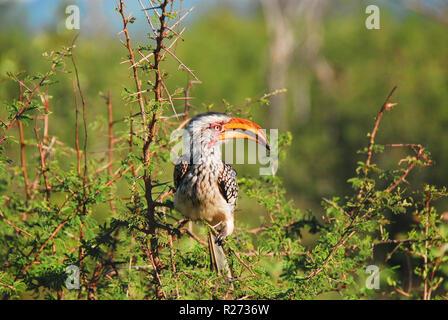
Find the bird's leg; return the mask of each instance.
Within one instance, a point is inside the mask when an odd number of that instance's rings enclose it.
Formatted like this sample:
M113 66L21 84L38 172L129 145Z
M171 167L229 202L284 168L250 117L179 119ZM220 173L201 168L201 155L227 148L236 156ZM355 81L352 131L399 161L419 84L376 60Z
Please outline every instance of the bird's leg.
M220 226L222 223L222 221L219 222L219 223L213 226L210 227L214 230L214 233L217 238L218 236L219 238L219 234L220 236L221 232L216 236L216 227Z
M221 222L213 226L206 220L205 219L201 219L204 224L207 225L213 234L214 235L216 236L217 232L215 228L216 227L220 225L221 223Z
M217 236L215 242L217 245L222 246L224 237L226 236L226 229L225 231L226 227L222 228L220 232Z
M231 234L233 234L232 233L234 229L234 224L233 217L225 220L223 220L217 225L222 225L220 229L220 231L217 237L216 238L216 243L221 246L224 238Z
M205 220L202 221L207 225L208 225L211 231L215 237L215 243L222 247L223 242L223 239L232 233L234 228L234 224L233 219L226 219L228 220L223 220L221 221L217 224L213 226L207 221ZM220 227L219 230L216 230L216 227Z
M224 221L220 221L220 222L213 226L211 227L215 228L222 224L223 222Z

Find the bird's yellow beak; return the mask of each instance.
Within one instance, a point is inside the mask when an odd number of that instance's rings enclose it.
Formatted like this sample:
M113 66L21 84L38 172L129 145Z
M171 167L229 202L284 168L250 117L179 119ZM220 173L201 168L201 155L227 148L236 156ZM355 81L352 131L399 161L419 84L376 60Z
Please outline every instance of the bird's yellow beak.
M224 125L222 133L219 135L218 140L237 139L246 139L255 141L266 147L266 149L270 150L270 146L264 133L259 125L249 120L241 118L232 118L229 122Z

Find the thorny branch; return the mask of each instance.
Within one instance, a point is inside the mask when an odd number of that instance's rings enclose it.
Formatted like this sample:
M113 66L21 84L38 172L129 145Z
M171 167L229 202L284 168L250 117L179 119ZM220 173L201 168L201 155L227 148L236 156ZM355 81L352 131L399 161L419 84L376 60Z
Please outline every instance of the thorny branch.
M304 278L309 280L323 271L331 259L340 247L345 245L349 239L355 235L357 231L353 228L356 222L364 221L370 218L371 211L365 207L365 213L362 215L358 215L368 200L371 195L369 192L365 193L364 186L362 186L356 198L360 201L358 205L352 211L348 213L350 220L336 244L332 247L329 253L320 266L315 269ZM367 175L370 166L373 153L373 148L376 134L384 112L391 109L397 105L397 103L391 103L390 100L397 87L395 86L388 95L378 114L373 128L369 135L369 142L366 163L366 168L363 174ZM424 166L428 166L431 164L431 160L424 155L424 150L422 146L417 144L391 144L392 147L410 147L415 150L417 154L414 160L424 160ZM403 172L403 174L397 179L392 182L385 190L385 191L390 193L401 184L416 165L416 161L413 161ZM336 206L332 201L325 201L340 211L343 210L338 206ZM360 200L364 195L364 200ZM376 195L374 199L379 198ZM341 211L345 214L348 214L344 211Z
M159 201L153 199L154 178L150 168L152 158L156 151L151 151L151 146L156 138L160 110L165 102L169 102L176 116L174 101L180 99L172 97L165 83L160 65L166 53L170 54L179 64L197 80L197 78L190 69L183 64L170 49L174 46L178 39L182 39L182 34L185 29L179 32L175 31L176 26L188 15L191 9L180 18L170 27L167 23L168 17L173 14L173 8L169 6L170 0L161 1L156 4L153 0L149 0L150 8L145 7L141 0L139 2L151 30L155 45L151 52L147 56L139 51L142 58L136 61L127 24L135 19L126 15L124 1L120 0L117 7L123 22L122 32L125 36L125 42L123 42L129 53L129 62L132 69L136 92L132 94L137 96L140 108L139 114L142 118L142 130L144 134L143 153L143 164L144 172L142 176L144 183L145 192L144 196L146 201L147 209L146 215L149 240L148 244L140 243L146 247L146 253L153 267L154 280L158 298L166 297L165 293L161 291L162 286L160 272L163 266L159 256L160 248L158 244L157 229L161 226L155 221L156 207L161 205ZM148 64L154 75L153 86L149 89L143 89L139 77L139 65L144 62ZM174 39L167 47L164 43L170 33L175 35ZM155 93L150 106L147 98L144 93ZM148 13L150 9L158 22L152 20ZM176 268L171 258L173 272L176 273ZM172 239L170 235L170 245L172 248ZM164 99L164 93L168 97ZM179 295L177 289L175 294Z
M41 88L50 75L55 71L58 64L65 56L68 53L65 50L53 63L51 68L41 79L34 87L29 93L27 101L23 103L16 115L12 118L8 124L6 124L2 121L4 128L4 136L0 140L0 144L4 142L7 139L6 132L12 128L15 124L17 120L19 120L24 113L27 109L37 91Z

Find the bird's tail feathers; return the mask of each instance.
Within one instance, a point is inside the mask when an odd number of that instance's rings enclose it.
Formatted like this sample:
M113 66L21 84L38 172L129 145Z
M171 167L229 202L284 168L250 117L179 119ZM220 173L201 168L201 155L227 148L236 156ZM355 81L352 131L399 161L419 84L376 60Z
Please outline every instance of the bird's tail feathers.
M220 275L224 275L231 279L232 276L231 271L227 261L226 255L223 249L222 245L218 245L216 242L215 237L211 231L208 234L208 243L210 255L211 267L216 273Z

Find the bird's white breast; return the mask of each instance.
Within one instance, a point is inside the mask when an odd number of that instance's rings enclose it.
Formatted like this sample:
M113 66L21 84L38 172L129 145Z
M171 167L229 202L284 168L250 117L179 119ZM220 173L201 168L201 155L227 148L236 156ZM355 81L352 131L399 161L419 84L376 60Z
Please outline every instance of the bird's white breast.
M218 187L217 174L221 168L205 168L198 164L195 169L188 172L184 178L174 197L174 207L178 210L185 216L193 220L204 219L208 221L213 225L228 220L233 220L233 206L228 203L221 193Z

